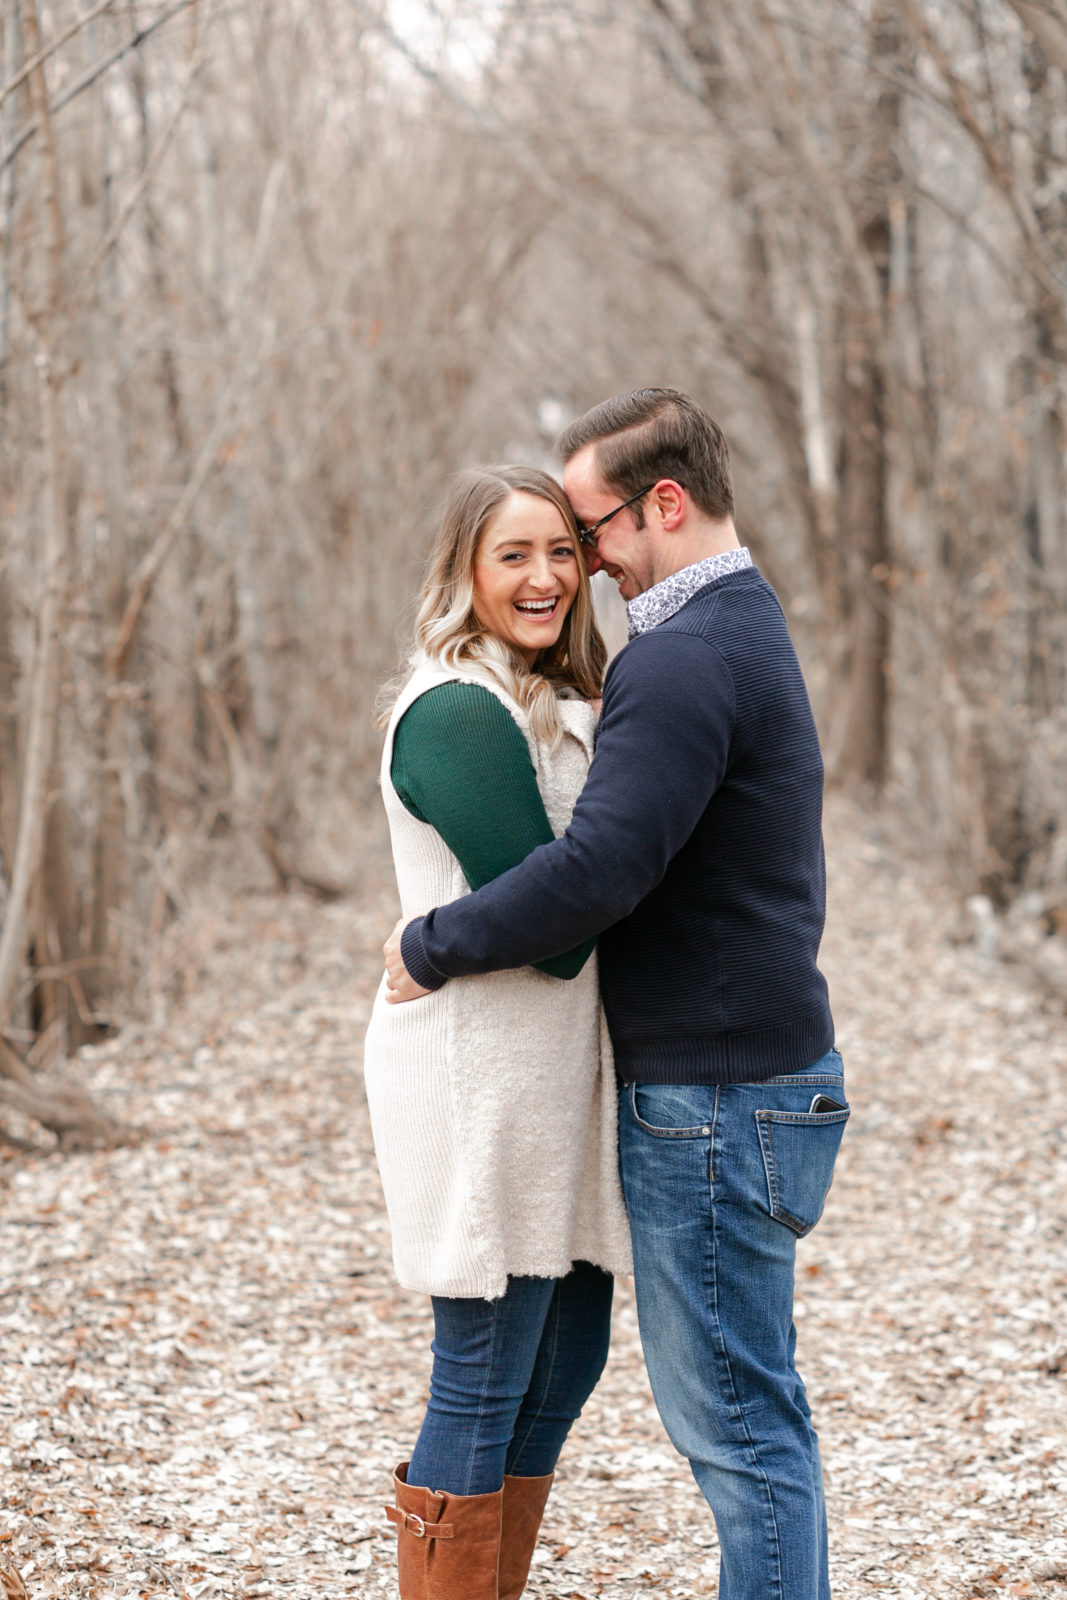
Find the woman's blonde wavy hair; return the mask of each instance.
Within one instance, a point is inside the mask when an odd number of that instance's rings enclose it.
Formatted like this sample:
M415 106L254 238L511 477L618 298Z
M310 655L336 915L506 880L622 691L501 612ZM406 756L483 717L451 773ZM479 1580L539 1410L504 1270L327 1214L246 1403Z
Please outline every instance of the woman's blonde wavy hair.
M589 578L581 556L574 514L558 482L534 467L507 465L467 470L458 476L447 500L428 565L415 625L415 661L420 653L446 667L492 680L527 711L534 736L556 745L562 733L557 707L557 690L570 687L585 699L599 696L608 652L596 624ZM579 586L555 645L541 652L533 669L502 639L482 628L474 609L474 567L479 546L497 511L515 493L537 496L554 504L575 541ZM386 722L401 685L394 681L384 692L385 707L376 720L379 726Z

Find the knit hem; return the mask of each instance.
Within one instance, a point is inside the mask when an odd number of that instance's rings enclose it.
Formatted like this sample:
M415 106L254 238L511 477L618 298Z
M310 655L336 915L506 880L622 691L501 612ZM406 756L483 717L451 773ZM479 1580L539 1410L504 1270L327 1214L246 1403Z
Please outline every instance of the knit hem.
M411 1291L445 1298L494 1300L503 1297L511 1277L528 1277L558 1280L567 1276L579 1261L586 1261L615 1277L630 1277L633 1273L632 1261L626 1252L591 1250L571 1255L537 1257L514 1262L508 1267L501 1266L493 1271L444 1275L409 1269L394 1261L395 1275L400 1286Z
M756 1082L806 1067L833 1048L834 1025L828 1008L824 1006L807 1016L782 1026L724 1034L672 1034L640 1039L613 1038L616 1073L622 1082L654 1082L675 1084Z

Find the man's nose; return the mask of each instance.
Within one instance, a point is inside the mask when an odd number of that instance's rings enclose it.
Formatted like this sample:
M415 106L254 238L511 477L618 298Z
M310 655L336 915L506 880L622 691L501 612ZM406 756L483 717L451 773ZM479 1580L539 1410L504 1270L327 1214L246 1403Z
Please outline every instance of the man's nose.
M594 545L583 543L581 547L587 571L590 577L603 568L603 564Z

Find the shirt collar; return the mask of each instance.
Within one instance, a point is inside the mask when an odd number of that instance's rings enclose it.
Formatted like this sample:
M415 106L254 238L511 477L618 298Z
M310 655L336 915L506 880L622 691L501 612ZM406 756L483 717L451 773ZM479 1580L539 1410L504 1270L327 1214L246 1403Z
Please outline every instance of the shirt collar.
M628 630L631 639L657 627L676 613L701 589L715 580L753 565L748 548L736 548L708 557L669 576L629 602L627 608Z

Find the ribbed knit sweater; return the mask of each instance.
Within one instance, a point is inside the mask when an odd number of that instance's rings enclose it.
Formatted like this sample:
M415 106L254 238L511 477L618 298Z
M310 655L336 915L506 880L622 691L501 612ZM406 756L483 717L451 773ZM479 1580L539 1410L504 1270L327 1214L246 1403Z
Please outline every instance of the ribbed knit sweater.
M514 967L557 953L604 929L599 946L601 985L619 1074L624 1078L677 1083L755 1081L804 1066L832 1047L833 1025L817 955L824 921L824 867L821 830L823 766L807 694L779 602L755 567L713 581L659 627L635 639L615 658L607 674L594 762L565 834L471 896L412 920L402 939L403 956L413 978L433 989L452 976Z

